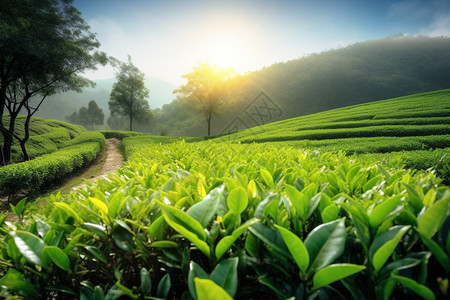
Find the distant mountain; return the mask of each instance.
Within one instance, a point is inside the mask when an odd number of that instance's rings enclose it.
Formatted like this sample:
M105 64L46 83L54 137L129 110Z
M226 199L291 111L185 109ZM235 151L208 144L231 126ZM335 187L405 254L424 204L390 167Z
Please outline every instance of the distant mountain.
M42 105L36 116L46 118L66 121L65 117L80 109L82 106L86 106L90 100L95 100L104 111L106 118L109 116L109 110L108 106L109 96L113 85L116 80L115 78L109 78L111 79L96 80L96 86L93 88L86 88L82 93L70 92L60 94L49 97ZM161 108L164 104L168 104L175 98L172 92L176 87L176 86L158 77L147 77L145 80L145 85L150 91L149 102L151 109Z
M225 102L220 113L213 117L211 128L213 134L252 127L280 120L314 113L335 108L435 90L450 88L450 37L401 36L357 43L343 48L310 55L297 59L272 65L257 71L234 77L228 98ZM206 123L201 114L191 111L180 101L174 101L170 104L165 105L155 119L152 130L170 135L189 136L203 136L206 132Z

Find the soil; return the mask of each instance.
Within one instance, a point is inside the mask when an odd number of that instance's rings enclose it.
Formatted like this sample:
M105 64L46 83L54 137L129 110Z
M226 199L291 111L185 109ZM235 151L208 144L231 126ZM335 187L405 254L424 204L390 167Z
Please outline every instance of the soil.
M98 179L102 178L109 173L114 172L118 169L123 166L123 157L118 150L118 146L120 145L120 140L115 138L111 138L106 140L106 158L103 162L103 166L101 171L99 175L92 177L87 180L94 182ZM86 183L82 183L75 186L70 191L74 191L80 188L86 187Z
M91 182L94 182L98 179L102 178L109 173L115 172L118 169L123 166L123 155L119 152L118 147L120 145L121 141L115 138L111 138L106 140L106 155L104 155L99 159L94 162L94 164L84 171L79 175L69 180L63 185L67 187L71 185L71 181L78 181L82 178L86 179ZM8 199L6 198L0 198L0 204L1 210L9 210ZM86 187L86 183L83 182L65 191L72 192L78 189ZM11 221L18 221L18 217L11 212L7 216L6 220ZM40 201L39 205L45 205L46 200ZM100 168L101 165L101 172L96 172L95 170ZM93 176L92 173L94 172L98 174L98 175ZM56 190L60 190L62 189L54 189ZM62 190L65 190L63 187Z

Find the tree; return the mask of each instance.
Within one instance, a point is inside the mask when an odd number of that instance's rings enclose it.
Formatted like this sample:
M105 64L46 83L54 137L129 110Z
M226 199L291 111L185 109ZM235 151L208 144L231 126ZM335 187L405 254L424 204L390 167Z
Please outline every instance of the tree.
M79 112L79 117L83 125L89 125L91 126L91 130L93 130L94 125L103 125L104 123L104 115L103 111L98 105L95 100L91 100L88 104L88 108L82 107Z
M145 74L138 69L131 61L131 57L128 56L128 63L117 62L119 69L115 76L117 80L114 84L110 96L110 101L108 102L111 116L125 116L129 118L129 130L132 131L133 119L143 122L149 119L150 115L150 107L147 99L149 95L149 90L145 87L144 80Z
M233 77L235 73L232 68L223 68L207 63L199 63L194 69L193 71L182 76L187 80L186 84L181 86L174 91L181 99L190 104L194 104L193 106L204 115L207 125L207 131L208 137L211 133L211 124L212 116L218 112L221 104L227 95L229 79Z
M72 6L72 0L0 0L0 66L0 131L3 137L3 145L0 145L0 164L7 164L11 162L11 148L14 137L20 141L23 150L29 135L29 122L32 116L38 109L47 96L64 91L73 90L80 91L82 87L94 84L78 74L89 69L95 69L98 63L106 64L107 58L105 54L96 50L100 45L95 36L89 31L89 27L81 17L80 12ZM15 124L17 116L24 109L28 115L24 126L25 134L22 138L15 134ZM5 111L9 112L8 125L4 116ZM27 155L24 153L25 160Z

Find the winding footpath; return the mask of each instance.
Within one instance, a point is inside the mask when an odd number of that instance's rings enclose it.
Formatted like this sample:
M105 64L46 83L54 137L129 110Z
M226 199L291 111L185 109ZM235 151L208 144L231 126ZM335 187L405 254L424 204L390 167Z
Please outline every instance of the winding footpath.
M123 166L123 156L119 153L118 148L121 142L121 141L115 138L111 138L106 140L106 158L103 165L100 175L88 179L91 183L98 179L102 178L109 173L117 171L121 167ZM72 188L72 192L80 188L86 187L86 183L82 183Z

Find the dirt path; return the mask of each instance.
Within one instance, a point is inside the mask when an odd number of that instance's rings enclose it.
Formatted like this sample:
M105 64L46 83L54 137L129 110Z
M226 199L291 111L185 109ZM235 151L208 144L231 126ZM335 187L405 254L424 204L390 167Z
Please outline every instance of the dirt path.
M114 172L118 169L123 166L123 156L118 152L118 147L121 141L115 138L111 138L106 140L106 158L103 165L100 175L87 179L91 182L95 182L98 179L103 177L109 173ZM83 183L75 186L70 190L74 191L79 188L83 188L87 184Z

